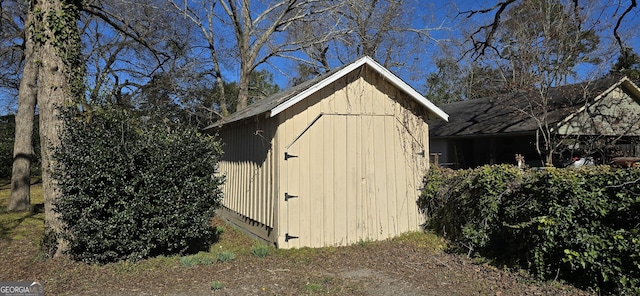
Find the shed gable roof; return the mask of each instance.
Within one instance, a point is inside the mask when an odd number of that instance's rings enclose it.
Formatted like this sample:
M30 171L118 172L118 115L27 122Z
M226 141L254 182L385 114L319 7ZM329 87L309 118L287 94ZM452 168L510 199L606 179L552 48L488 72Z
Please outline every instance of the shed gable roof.
M427 99L395 75L368 56L364 56L356 61L333 70L301 84L265 98L239 111L234 113L206 128L207 129L221 126L244 119L263 114L268 117L273 117L325 87L350 73L355 70L363 66L368 66L390 83L405 93L411 98L440 118L448 121L448 114Z
M493 135L505 133L528 133L536 131L538 126L535 118L527 114L523 110L538 112L535 108L531 108L533 102L530 98L541 95L535 91L519 92L518 93L451 103L440 106L442 110L455 116L450 122L434 121L430 123L430 135L436 137L447 137ZM571 119L577 113L584 111L587 106L603 98L616 88L621 87L640 104L640 89L626 77L619 77L609 76L595 81L564 86L551 89L547 117L547 121L552 127Z

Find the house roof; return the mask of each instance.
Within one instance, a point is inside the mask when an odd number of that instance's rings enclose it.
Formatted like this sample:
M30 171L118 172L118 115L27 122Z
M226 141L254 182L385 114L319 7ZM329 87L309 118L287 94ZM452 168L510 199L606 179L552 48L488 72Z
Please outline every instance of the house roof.
M364 66L368 66L388 81L424 107L446 121L448 120L448 114L427 99L398 77L368 56L365 56L353 62L340 67L308 81L263 99L239 111L234 113L206 128L208 129L221 126L255 116L264 114L267 117L273 117L325 87L330 84L343 77L354 70Z
M434 120L429 123L431 137L448 137L493 135L505 133L531 133L537 131L538 125L536 120L544 109L540 105L540 93L535 90L510 94L451 103L440 106L443 111L453 116L449 122ZM594 102L600 99L617 87L621 87L640 101L640 89L626 77L609 76L597 80L554 88L550 90L550 99L548 103L547 123L552 127L568 120Z

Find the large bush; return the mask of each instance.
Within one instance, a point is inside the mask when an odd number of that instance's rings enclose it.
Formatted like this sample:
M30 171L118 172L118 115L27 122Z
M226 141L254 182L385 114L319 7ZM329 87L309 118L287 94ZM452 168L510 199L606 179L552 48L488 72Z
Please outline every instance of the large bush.
M435 168L430 171L425 179L427 183L419 201L420 208L428 217L427 226L445 235L457 250L477 254L528 269L542 279L557 278L566 280L579 286L592 288L605 293L640 293L640 170L634 169L627 170L615 169L606 166L580 169L549 169L533 171L521 171L511 166L486 166L473 170L454 171Z
M76 260L102 263L125 259L138 259L163 254L180 254L197 251L205 248L213 241L215 232L211 225L211 219L221 200L219 186L223 180L219 177L214 176L221 151L219 144L213 137L200 134L194 129L169 125L161 122L155 123L140 121L131 111L112 108L104 108L82 117L74 109L63 109L61 113L67 128L62 136L62 145L53 153L56 164L54 176L62 192L62 197L55 205L55 210L64 224L64 230L61 234L68 242L68 252Z

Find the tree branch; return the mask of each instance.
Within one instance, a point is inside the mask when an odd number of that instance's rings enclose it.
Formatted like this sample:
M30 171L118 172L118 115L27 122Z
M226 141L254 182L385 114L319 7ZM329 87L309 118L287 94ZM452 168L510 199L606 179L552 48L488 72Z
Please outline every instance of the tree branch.
M518 0L505 0L507 1L500 2L490 8L485 9L460 12L459 15L466 14L468 19L477 14L485 14L497 9L493 19L492 23L480 27L471 34L473 48L464 53L467 54L473 50L472 56L475 60L481 56L484 56L487 48L493 49L497 52L499 51L492 44L492 39L500 24L500 21L503 13L509 5L517 1ZM474 36L484 31L488 31L484 41L476 40Z
M122 20L112 13L105 10L101 7L94 5L86 5L82 7L84 11L99 18L126 36L131 38L149 50L153 55L160 65L165 63L169 58L166 54L159 51L154 48L144 39L139 37L132 33L132 31L135 32L135 29L128 25ZM124 25L119 24L113 19L115 19L123 23Z
M631 2L627 8L618 19L615 26L613 31L614 35L615 38L621 50L621 54L626 54L625 47L619 35L618 31L623 20L627 14L637 6L637 4L636 0L631 0Z

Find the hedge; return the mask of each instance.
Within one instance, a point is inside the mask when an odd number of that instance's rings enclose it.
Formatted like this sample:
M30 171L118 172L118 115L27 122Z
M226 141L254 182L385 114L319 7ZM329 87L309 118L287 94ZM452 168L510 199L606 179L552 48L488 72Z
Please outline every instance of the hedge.
M541 279L563 279L579 287L593 289L603 293L640 293L640 169L617 169L606 166L566 169L551 168L522 171L513 166L505 165L480 167L476 169L455 171L439 168L432 168L425 178L424 189L417 204L428 219L425 226L438 232L451 241L452 248L459 251L491 258L499 262L527 269Z

